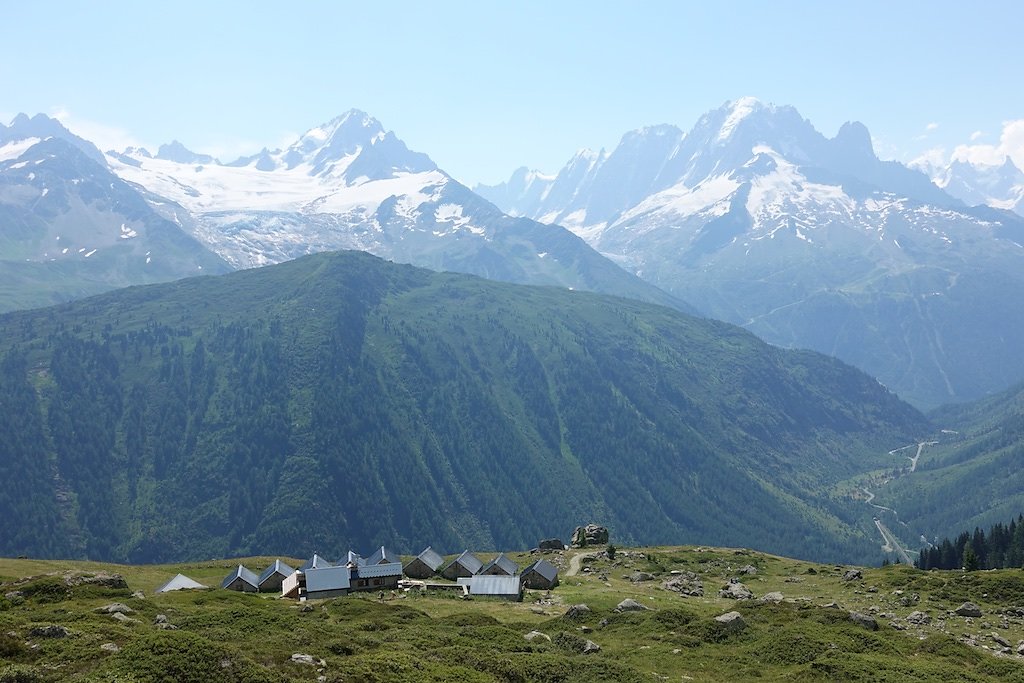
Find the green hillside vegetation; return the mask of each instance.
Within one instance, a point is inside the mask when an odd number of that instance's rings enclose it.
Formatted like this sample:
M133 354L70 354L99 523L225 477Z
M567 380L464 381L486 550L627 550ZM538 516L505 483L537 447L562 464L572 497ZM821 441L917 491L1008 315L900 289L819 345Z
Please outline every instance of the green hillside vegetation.
M0 316L0 449L8 475L0 479L0 553L143 562L272 553L303 555L387 544L408 553L429 545L452 552L464 548L526 548L589 519L606 524L624 543L727 542L812 558L879 561L875 531L832 492L835 482L885 465L885 451L931 431L926 418L854 368L815 353L780 350L737 328L650 304L554 288L517 286L391 264L358 252L316 255L268 268L128 289L61 306Z
M926 452L913 476L899 478L878 491L877 503L896 508L902 521L935 544L945 537L954 537L966 529L986 529L1017 517L1024 508L1024 470L1020 466L1024 459L1024 387L1018 386L1006 392L974 403L947 407L929 414L935 426L948 430L940 439L940 443ZM912 544L915 548L921 545L919 541Z
M978 527L971 533L964 531L954 539L946 538L928 548L922 548L915 566L922 569L956 569L963 568L970 571L982 569L1021 568L1024 564L1024 515L1018 515L1017 520L1011 520L1009 524L998 523L992 526L987 533Z
M680 680L1024 682L1024 665L1016 644L1024 637L1024 575L1020 571L926 572L896 565L849 574L849 567L813 564L744 550L686 547L619 549L613 561L601 552L581 551L582 570L551 592L529 591L522 603L457 598L446 592L401 592L381 602L366 594L300 604L279 598L213 589L154 595L153 590L178 571L215 586L238 559L158 567L0 559L0 681L188 682L276 681L438 681L563 682ZM688 597L662 587L664 581L679 577L701 581L705 595ZM737 576L754 593L754 600L719 598L718 590ZM111 588L80 581L98 572L115 572L126 578L127 587ZM746 627L729 630L714 618L738 610ZM983 617L962 617L952 613L966 601L977 603ZM132 610L120 621L99 609L116 602ZM616 606L629 597L647 610L617 613ZM577 619L567 618L570 605L586 604L590 611ZM249 566L266 566L270 557L242 559ZM569 553L545 556L559 564L568 565ZM292 662L295 654L311 656L311 665ZM588 640L601 647L596 653L582 654ZM533 556L513 554L521 566ZM163 631L160 619L175 627ZM532 630L544 635L526 640Z

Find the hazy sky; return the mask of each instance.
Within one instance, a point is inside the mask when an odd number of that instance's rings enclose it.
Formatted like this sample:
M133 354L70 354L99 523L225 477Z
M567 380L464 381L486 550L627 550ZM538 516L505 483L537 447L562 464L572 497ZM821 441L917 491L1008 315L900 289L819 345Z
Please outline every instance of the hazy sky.
M465 183L499 181L521 164L555 172L579 147L613 147L626 130L667 121L688 130L701 114L741 95L793 106L829 137L847 120L861 120L872 131L880 156L908 160L930 150L976 143L976 154L999 152L1000 137L1007 123L1024 119L1024 2L1005 2L665 2L339 2L61 2L6 2L0 37L0 118L6 123L16 112L59 114L65 124L106 149L140 143L152 149L174 137L196 151L212 153L227 161L265 146L272 148L351 108L363 109ZM1023 124L1009 129L1004 144L1024 146Z

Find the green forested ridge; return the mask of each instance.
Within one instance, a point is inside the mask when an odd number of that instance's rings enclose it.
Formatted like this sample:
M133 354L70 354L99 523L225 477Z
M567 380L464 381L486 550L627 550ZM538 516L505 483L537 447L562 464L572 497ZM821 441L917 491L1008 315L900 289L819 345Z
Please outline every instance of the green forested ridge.
M941 541L921 550L916 566L922 569L958 569L963 568L969 570L987 569L1018 568L1024 566L1024 515L1018 515L1016 520L1011 519L1010 524L998 523L990 528L987 534L981 529L976 527L973 534L965 531L952 540L945 538Z
M722 542L828 559L877 557L872 528L857 529L845 503L828 497L832 482L881 465L886 449L929 432L929 422L869 377L826 356L772 348L738 328L649 304L560 289L516 286L390 264L361 253L320 254L268 268L128 289L61 306L0 316L0 394L4 469L17 475L0 478L0 522L12 530L0 536L0 553L152 561L259 553L328 554L386 543L401 550L530 547L541 537L565 534L583 520L607 523L620 542Z
M898 509L900 520L933 543L944 537L956 537L963 529L987 528L1018 516L1024 508L1024 433L1024 385L1019 385L1004 392L973 403L948 406L928 414L936 428L945 430L939 444L930 448L918 464L913 476L898 478L879 489L877 503Z

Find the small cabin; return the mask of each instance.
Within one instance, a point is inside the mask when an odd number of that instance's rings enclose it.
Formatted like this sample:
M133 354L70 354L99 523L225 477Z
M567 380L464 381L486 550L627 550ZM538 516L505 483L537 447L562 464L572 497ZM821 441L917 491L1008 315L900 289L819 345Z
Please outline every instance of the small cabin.
M351 588L350 579L350 569L345 566L330 566L310 569L304 572L305 594L300 594L300 599L322 599L342 596L347 594Z
M442 576L450 580L456 580L459 578L469 577L478 573L483 566L483 562L473 554L466 550L445 567L441 572Z
M279 559L278 559L261 573L258 578L258 588L259 592L277 592L281 591L284 579L291 575L295 570Z
M243 592L257 592L259 588L259 578L254 572L239 564L221 583L221 589L233 590Z
M500 554L482 567L477 573L483 575L494 575L515 576L519 571L519 565L502 553L498 553Z
M484 575L478 574L470 577L459 577L458 584L467 587L470 595L476 597L484 597L502 599L521 602L523 594L521 577L517 575L510 576L504 575Z
M527 588L538 590L549 590L556 587L559 583L558 574L558 569L552 564L546 560L542 559L538 559L526 567L521 574L523 585Z
M430 547L429 546L402 568L404 575L410 578L417 579L426 579L435 576L444 563L444 558Z
M401 563L395 562L371 565L367 564L352 570L351 577L351 590L380 590L397 588L403 570Z

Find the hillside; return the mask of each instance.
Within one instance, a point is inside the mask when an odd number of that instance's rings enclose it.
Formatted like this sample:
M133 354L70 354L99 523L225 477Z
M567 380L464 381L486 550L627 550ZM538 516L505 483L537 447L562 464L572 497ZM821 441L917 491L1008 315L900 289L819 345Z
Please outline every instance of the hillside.
M0 559L0 681L118 681L200 683L247 681L436 681L588 683L592 681L914 681L1024 682L1024 663L1019 643L1024 636L1024 576L1018 569L987 572L924 572L901 566L864 569L810 563L743 550L701 547L620 548L614 558L581 550L576 557L585 568L549 593L529 590L522 603L454 599L448 591L400 592L381 603L367 593L306 603L215 589L156 594L152 591L178 571L215 587L238 561L222 560L176 566L138 566ZM746 600L721 597L718 590L737 578L754 596ZM127 582L115 588L86 582L101 572L117 573ZM681 580L702 588L703 595L684 596L670 587ZM729 630L714 618L732 611L744 622ZM954 614L966 600L977 604L981 618ZM545 556L564 567L577 550ZM627 598L647 609L623 612L616 607ZM120 602L130 613L110 615L101 609ZM570 606L587 604L589 611L571 619ZM246 564L263 567L271 558L243 558ZM512 556L521 565L534 557L525 553ZM588 640L601 649L583 655ZM308 655L308 664L293 662L293 655Z
M977 527L984 528L1016 517L1024 508L1024 473L1020 466L1024 453L1024 387L1019 385L1000 394L969 404L947 407L933 412L931 416L936 426L947 430L940 442L922 458L913 476L900 478L879 490L879 504L898 508L901 520L930 541Z
M440 549L525 547L589 518L609 525L617 538L630 542L726 542L817 558L878 560L874 528L850 513L848 500L833 499L833 483L892 461L885 451L931 431L928 420L861 372L816 353L780 350L735 327L639 302L553 288L517 286L395 265L361 253L330 253L260 269L123 290L63 306L0 316L0 449L10 476L0 480L0 553L134 561L164 561L258 553L299 554L387 542L403 552L430 544Z

